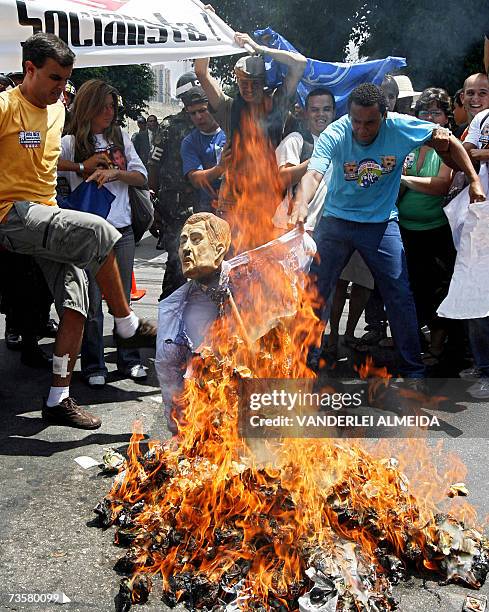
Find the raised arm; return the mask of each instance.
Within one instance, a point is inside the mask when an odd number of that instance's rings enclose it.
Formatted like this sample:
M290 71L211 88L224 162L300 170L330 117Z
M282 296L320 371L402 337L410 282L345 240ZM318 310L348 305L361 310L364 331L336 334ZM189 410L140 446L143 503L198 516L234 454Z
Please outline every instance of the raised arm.
M256 53L263 55L265 54L282 64L288 67L287 74L284 85L287 96L291 96L295 94L299 82L303 74L308 60L301 54L288 51L275 49L256 43L248 34L236 32L235 37L236 43L245 48L251 48Z
M217 80L211 76L209 69L210 58L199 58L194 60L194 70L197 77L208 98L210 105L215 109L219 108L220 103L226 98Z

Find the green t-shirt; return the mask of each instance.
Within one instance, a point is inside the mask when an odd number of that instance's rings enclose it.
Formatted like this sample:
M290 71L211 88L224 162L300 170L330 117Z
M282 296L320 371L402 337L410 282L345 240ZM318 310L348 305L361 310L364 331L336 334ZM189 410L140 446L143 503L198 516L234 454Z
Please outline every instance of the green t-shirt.
M411 230L427 230L437 228L447 224L448 222L447 218L443 211L443 196L437 196L424 194L408 189L398 203L399 217L399 222L402 227ZM433 177L438 175L442 161L434 149L429 148L426 154L422 167L417 172L417 166L420 150L420 148L416 148L408 157L407 162L408 167L407 172L407 176Z

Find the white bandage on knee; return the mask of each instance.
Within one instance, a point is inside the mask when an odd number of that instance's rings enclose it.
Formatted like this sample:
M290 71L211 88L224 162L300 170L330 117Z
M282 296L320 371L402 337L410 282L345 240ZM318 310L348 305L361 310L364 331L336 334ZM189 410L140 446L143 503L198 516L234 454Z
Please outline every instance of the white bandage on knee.
M69 354L66 354L62 357L58 357L60 356L53 355L53 374L59 376L63 378L67 377L69 373L68 367L69 361Z

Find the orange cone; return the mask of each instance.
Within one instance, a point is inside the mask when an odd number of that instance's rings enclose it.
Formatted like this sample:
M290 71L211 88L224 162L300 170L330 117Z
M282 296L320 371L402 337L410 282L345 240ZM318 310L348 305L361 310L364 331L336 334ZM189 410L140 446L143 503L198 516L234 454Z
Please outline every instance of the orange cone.
M131 296L130 296L132 301L136 301L140 299L146 295L146 289L137 289L136 281L135 276L133 271L132 275Z

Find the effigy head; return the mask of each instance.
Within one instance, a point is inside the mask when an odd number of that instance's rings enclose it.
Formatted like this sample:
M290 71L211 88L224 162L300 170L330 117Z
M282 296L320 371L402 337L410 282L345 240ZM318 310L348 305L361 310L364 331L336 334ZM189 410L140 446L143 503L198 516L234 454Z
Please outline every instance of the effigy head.
M231 239L231 233L229 225L225 220L211 213L196 213L187 219L180 236L179 253L183 273L186 278L195 279L205 278L219 268L230 247Z

